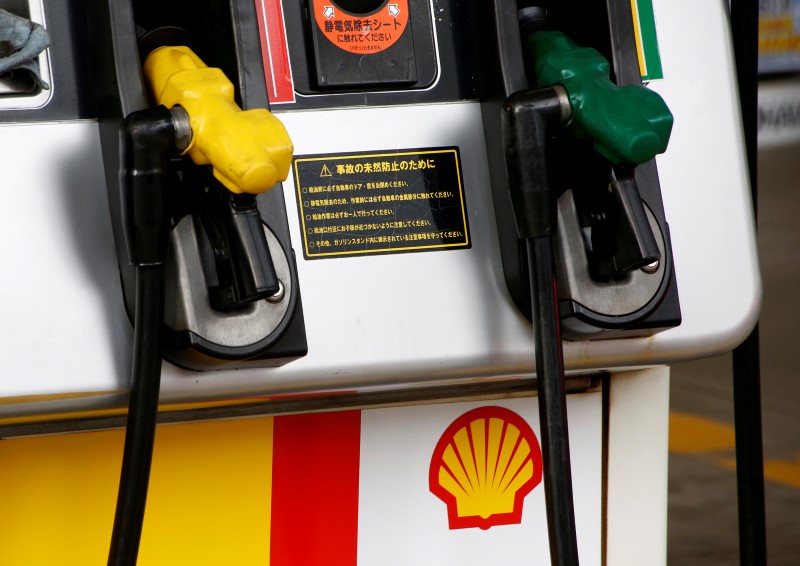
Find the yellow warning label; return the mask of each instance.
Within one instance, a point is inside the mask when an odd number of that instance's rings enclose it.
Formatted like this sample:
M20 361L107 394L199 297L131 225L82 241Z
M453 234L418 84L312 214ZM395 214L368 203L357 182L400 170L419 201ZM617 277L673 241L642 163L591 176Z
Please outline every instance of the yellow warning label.
M309 259L383 253L469 248L470 243L458 148L434 148L363 154L349 154L302 156L295 158L294 165L296 192L304 243L304 256Z

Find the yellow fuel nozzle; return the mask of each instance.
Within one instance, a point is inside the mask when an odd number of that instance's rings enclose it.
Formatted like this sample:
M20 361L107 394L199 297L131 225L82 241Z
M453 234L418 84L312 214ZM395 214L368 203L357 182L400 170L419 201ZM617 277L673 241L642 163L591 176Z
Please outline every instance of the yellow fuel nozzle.
M282 123L266 109L255 109L244 111L234 102L234 86L219 68L208 68L192 50L184 46L169 46L156 49L145 59L144 72L153 101L169 108L179 105L188 113L192 134L191 141L184 151L198 165L211 165L215 177L227 188L234 193L260 194L288 177L293 151L292 143Z

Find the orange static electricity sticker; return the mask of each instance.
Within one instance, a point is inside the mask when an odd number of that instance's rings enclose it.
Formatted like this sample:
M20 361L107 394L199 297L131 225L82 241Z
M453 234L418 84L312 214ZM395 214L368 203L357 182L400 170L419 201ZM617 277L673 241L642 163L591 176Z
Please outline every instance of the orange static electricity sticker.
M522 523L523 499L542 481L542 457L538 439L528 423L516 412L497 406L489 406L471 410L456 419L445 431L438 442L431 460L429 475L429 490L446 504L450 529L478 527L484 530L494 526Z
M350 53L366 55L382 51L392 46L404 32L408 24L409 13L408 0L396 0L383 5L374 13L362 15L346 12L329 0L313 0L313 9L315 21L327 39L336 46Z

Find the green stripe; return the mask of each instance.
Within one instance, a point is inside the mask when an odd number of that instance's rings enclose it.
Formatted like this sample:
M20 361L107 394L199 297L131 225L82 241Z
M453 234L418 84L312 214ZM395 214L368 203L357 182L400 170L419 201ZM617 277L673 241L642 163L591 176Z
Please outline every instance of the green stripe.
M639 21L645 61L646 62L647 74L641 77L644 81L659 79L663 79L663 73L658 44L652 0L637 0L637 6L639 17Z

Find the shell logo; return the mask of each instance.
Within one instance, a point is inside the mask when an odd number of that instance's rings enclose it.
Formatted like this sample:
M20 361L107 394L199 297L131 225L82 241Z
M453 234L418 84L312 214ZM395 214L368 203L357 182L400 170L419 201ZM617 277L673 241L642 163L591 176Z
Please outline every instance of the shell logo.
M449 426L439 440L432 456L429 474L429 490L447 505L449 529L478 527L485 530L493 526L521 523L523 500L542 480L542 457L538 439L528 423L517 413L501 407L490 406L474 409L462 415Z

